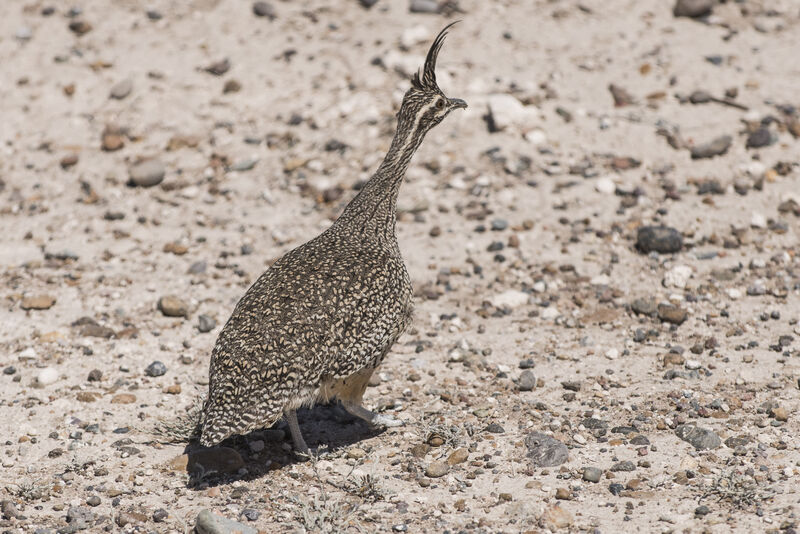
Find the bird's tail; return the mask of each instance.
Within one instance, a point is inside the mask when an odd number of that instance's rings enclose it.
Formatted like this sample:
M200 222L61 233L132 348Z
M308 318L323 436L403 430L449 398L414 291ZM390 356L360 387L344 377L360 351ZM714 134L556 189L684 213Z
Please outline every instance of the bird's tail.
M165 443L183 443L199 439L201 435L203 420L204 407L206 396L200 395L194 399L193 403L187 408L185 413L173 419L160 419L152 426L151 433L155 435L160 442Z

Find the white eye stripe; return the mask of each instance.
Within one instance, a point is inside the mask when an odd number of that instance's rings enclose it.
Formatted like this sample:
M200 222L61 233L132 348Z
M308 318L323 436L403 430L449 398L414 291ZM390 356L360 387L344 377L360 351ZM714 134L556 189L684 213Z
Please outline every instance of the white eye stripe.
M421 108L417 113L413 124L403 144L400 148L397 153L400 154L404 153L406 148L413 140L413 135L417 128L421 119L429 109L435 105L437 101L433 101L426 105Z

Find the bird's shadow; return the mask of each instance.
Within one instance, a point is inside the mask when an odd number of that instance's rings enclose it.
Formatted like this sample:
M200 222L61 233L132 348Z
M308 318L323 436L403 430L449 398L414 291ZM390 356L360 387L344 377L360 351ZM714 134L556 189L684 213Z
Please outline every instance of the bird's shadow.
M186 471L190 476L186 487L197 490L228 484L238 480L247 481L258 479L270 471L279 470L291 465L308 461L309 457L295 453L288 427L283 419L268 429L255 431L243 436L232 436L217 446L210 448L203 447L196 441L190 442L183 451L188 457ZM302 433L309 447L334 455L343 448L382 434L386 429L373 427L364 421L346 412L338 402L297 410L298 421ZM237 454L242 459L238 461Z

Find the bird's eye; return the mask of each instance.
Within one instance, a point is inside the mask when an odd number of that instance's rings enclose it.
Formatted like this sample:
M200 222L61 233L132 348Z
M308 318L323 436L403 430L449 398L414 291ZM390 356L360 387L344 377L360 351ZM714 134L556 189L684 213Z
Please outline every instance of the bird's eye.
M444 100L440 99L439 99L436 104L437 109L443 109L444 107Z

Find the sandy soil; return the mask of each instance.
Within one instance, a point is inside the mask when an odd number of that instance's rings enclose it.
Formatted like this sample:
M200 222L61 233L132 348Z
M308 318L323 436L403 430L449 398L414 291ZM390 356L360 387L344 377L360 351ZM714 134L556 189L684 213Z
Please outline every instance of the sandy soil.
M703 20L672 16L673 2L628 0L449 2L442 14L410 13L407 1L380 0L369 10L356 1L273 1L274 18L254 15L250 1L81 1L78 15L59 3L11 0L0 5L0 273L3 288L0 315L0 492L3 532L32 532L38 529L189 532L203 508L265 532L701 532L795 531L800 469L798 379L800 375L800 124L795 106L800 106L800 9L793 0L724 2ZM432 131L416 156L401 192L398 237L417 293L414 326L401 337L367 391L366 404L405 420L405 427L374 431L329 405L301 415L308 443L329 446L322 459L298 461L282 428L231 440L212 453L157 442L149 431L155 421L181 414L205 388L210 348L237 300L270 262L328 226L388 149L400 100L437 30L457 18L440 58L440 86L471 105ZM549 434L570 448L566 463L545 469L532 463L525 437L534 431ZM666 225L679 231L684 243L677 253L644 253L635 246L640 226ZM165 178L155 187L128 186L130 168L152 157L164 165ZM723 155L692 160L689 149L726 135L733 141ZM699 450L678 437L682 423L706 428L711 449ZM157 308L160 297L182 298L187 314L168 318ZM729 103L685 101L696 89ZM609 85L628 92L628 105L616 106ZM161 376L146 370L156 360L167 368ZM665 318L683 311L688 315L679 326Z

